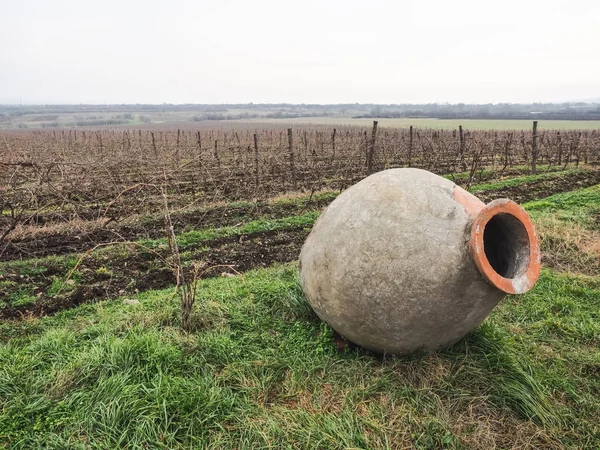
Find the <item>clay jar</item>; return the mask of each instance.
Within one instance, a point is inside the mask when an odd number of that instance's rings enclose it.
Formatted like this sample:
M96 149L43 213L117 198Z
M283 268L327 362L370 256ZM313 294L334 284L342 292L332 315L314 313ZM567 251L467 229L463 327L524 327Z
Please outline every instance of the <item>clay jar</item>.
M373 351L396 354L408 354L418 350L433 351L450 346L479 325L506 294L521 294L532 288L540 274L539 241L533 223L525 211L514 202L505 199L495 200L487 205L449 180L420 169L391 169L371 175L340 194L320 216L302 249L300 257L300 274L303 291L317 315L340 334L355 343Z

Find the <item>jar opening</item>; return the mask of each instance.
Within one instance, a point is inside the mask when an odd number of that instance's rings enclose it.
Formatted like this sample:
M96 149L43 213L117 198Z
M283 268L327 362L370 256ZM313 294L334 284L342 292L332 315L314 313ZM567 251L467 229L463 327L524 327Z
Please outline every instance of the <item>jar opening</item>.
M540 263L539 240L532 221L526 212L519 205L509 200L504 199L493 201L480 211L473 222L470 245L473 259L478 268L487 281L502 291L509 293L524 293L533 287L540 273Z
M485 254L492 268L501 276L505 278L515 278L525 273L529 266L530 241L525 226L515 217L506 213L499 213L492 217L487 223L484 228L483 241Z

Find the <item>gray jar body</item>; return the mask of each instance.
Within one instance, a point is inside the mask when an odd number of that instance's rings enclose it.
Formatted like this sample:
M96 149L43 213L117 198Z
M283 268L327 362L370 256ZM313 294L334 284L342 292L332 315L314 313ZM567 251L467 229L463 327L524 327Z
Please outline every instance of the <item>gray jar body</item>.
M469 241L474 212L455 199L457 186L451 181L420 169L391 169L371 175L339 195L321 215L303 246L300 257L300 274L303 291L317 315L340 334L358 345L377 352L406 354L421 350L434 351L450 346L479 325L506 294L486 281L474 263L469 250Z

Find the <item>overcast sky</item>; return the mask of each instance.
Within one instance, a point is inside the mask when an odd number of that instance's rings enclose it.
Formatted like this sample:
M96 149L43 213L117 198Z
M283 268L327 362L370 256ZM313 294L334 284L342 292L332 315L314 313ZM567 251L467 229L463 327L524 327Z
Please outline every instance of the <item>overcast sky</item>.
M190 0L0 0L0 103L266 103L271 102L312 103L507 102L560 101L600 97L600 0L509 0L490 2L480 0L346 1L222 0L214 1Z

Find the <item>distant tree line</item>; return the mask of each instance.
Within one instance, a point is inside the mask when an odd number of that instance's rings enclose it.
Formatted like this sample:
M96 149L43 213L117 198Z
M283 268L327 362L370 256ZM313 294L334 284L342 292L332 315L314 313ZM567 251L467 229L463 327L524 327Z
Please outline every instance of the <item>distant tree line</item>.
M317 112L313 113L287 112L283 111L277 111L270 113L248 113L246 112L234 114L216 113L208 113L196 115L193 116L193 121L216 120L231 120L254 119L274 119L291 118L314 117L330 116L332 114L328 112L320 113Z
M546 104L537 103L533 104L451 104L399 105L376 105L368 113L353 116L357 118L429 118L452 119L540 119L549 120L553 119L568 120L600 120L600 104L580 103Z
M257 104L253 103L243 104L163 104L159 105L141 104L101 105L0 105L0 121L12 120L10 118L34 114L71 114L82 113L91 119L96 114L120 114L114 118L128 120L137 112L143 122L149 121L149 117L142 114L169 112L189 112L195 120L222 120L268 118L286 118L340 116L359 118L429 118L452 119L529 119L600 120L600 101L592 103L579 102L561 103L540 103L518 104L507 103L491 104L366 104Z

